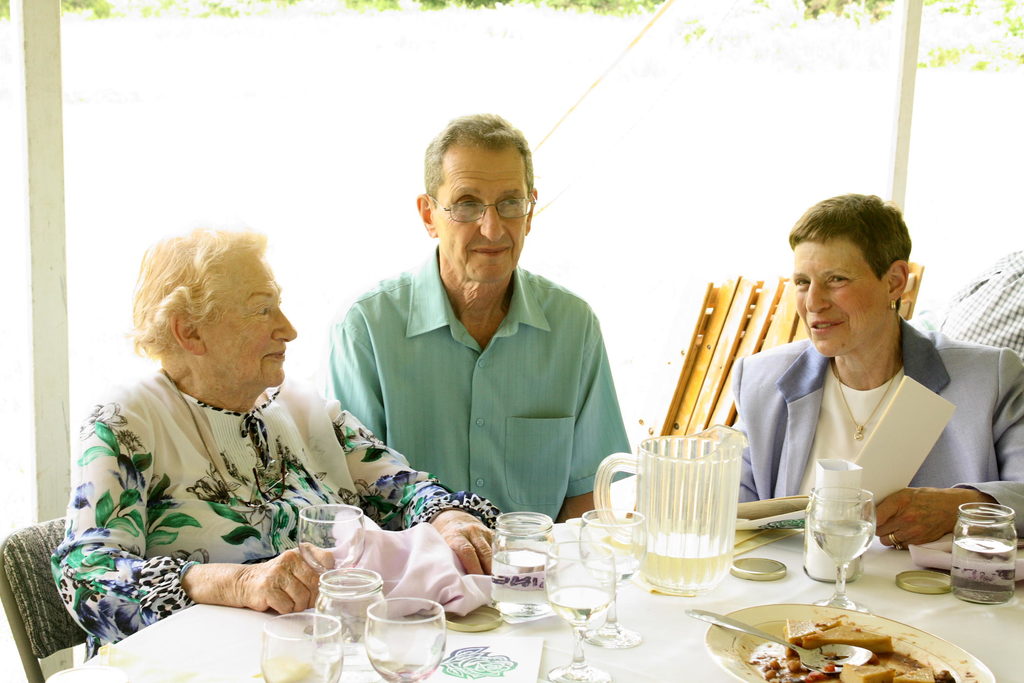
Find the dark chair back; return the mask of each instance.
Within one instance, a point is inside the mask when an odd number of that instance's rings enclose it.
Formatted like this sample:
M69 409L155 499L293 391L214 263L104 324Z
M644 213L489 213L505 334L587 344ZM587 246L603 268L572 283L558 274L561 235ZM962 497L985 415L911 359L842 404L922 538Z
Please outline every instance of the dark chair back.
M61 518L28 526L11 533L0 546L0 595L29 683L44 683L44 678L39 660L62 650L84 642L86 634L71 617L56 588L50 569L50 559L52 552L64 538L65 519Z

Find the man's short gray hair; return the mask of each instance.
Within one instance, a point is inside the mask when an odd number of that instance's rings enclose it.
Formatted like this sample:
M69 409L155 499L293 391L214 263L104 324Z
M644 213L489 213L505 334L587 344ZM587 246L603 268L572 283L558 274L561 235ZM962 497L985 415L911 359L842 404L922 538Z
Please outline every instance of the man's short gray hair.
M433 139L427 148L425 156L425 185L427 194L435 198L437 190L444 181L443 160L448 149L455 146L481 147L490 150L501 150L512 148L518 151L522 157L524 165L525 181L528 194L533 192L534 178L531 152L524 134L500 116L492 114L476 114L453 119L440 134Z

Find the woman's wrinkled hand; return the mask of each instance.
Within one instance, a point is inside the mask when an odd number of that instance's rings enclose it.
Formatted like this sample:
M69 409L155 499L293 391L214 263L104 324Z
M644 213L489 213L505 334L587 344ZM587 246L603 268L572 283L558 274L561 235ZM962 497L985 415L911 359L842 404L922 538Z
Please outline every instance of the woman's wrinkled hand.
M921 487L917 488L905 488L885 498L876 508L877 524L876 532L883 544L889 546L928 543L952 532L957 518L959 505L971 502L994 502L993 498L977 490L966 488L953 488L945 489Z
M260 611L272 609L281 614L302 611L314 606L318 593L319 576L317 571L304 560L296 547L287 551L265 563L243 566L238 578L236 602L241 606Z
M431 523L440 533L451 549L455 552L467 573L472 574L490 574L492 557L491 544L493 533L475 516L459 510L446 510L435 516Z

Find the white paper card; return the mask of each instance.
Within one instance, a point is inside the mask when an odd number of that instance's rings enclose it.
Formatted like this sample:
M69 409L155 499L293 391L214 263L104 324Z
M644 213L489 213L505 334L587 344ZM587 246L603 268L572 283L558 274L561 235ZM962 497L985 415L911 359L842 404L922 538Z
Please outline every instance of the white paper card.
M823 459L816 462L815 475L815 488L835 487L848 488L862 488L862 476L863 468L857 464L843 459Z
M897 491L908 486L955 411L954 405L909 377L904 376L892 400L855 461L863 470L861 487L874 493L876 504Z
M510 683L534 683L538 680L544 638L536 637L507 637L495 636L485 633L470 635L448 632L445 656L436 672L430 677L430 681L444 681L465 683L471 681Z

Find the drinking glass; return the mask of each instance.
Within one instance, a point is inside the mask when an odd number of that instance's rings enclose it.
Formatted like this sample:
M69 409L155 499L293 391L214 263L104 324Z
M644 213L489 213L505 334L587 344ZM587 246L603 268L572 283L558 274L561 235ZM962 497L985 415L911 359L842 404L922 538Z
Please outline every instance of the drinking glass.
M645 518L642 513L629 510L598 509L584 513L582 519L581 540L604 546L613 553L617 578L617 589L637 571L646 552L647 539ZM618 623L616 611L617 600L613 599L609 607L604 625L596 630L589 631L586 638L587 642L601 647L619 649L635 647L643 641L638 632L624 628Z
M815 542L836 564L836 576L835 591L829 599L815 602L816 605L868 612L867 608L852 601L846 596L846 578L850 563L865 552L874 538L876 523L873 494L868 490L833 487L825 487L812 490L806 517L807 531L812 534Z
M345 683L378 683L380 679L371 666L363 645L367 610L369 606L383 600L382 579L378 573L367 569L353 568L340 568L326 571L320 575L316 613L338 618L343 626L341 636L344 648Z
M359 507L342 504L323 504L302 508L299 513L299 544L300 552L307 563L320 573L328 570L353 566L361 555L364 547L363 512Z
M570 623L573 629L575 642L572 663L549 670L548 679L554 683L607 683L612 680L608 673L587 665L584 657L583 644L589 622L606 611L614 599L617 576L612 552L601 545L580 540L553 544L548 550L545 568L546 593L554 612Z
M993 503L966 503L959 506L959 514L954 530L951 573L952 591L958 599L981 604L998 604L1010 601L1013 597L1015 589L1015 568L1017 537L1015 525L1015 511L1011 508Z
M303 612L276 616L267 621L264 626L262 640L261 669L265 683L336 683L340 680L343 660L343 650L341 638L341 623L337 618L309 612Z
M367 654L374 669L389 683L413 683L430 677L438 667L443 656L446 642L446 624L443 607L435 601L418 598L387 598L368 607L365 640Z
M521 511L500 514L497 519L492 546L492 605L501 613L503 620L509 623L515 623L547 617L551 614L551 608L547 601L544 589L544 564L548 547L553 543L553 519L542 513Z

